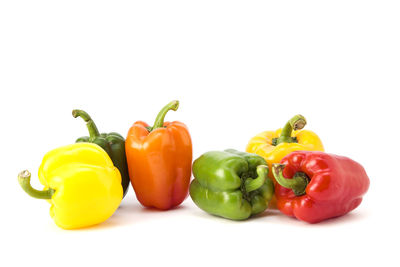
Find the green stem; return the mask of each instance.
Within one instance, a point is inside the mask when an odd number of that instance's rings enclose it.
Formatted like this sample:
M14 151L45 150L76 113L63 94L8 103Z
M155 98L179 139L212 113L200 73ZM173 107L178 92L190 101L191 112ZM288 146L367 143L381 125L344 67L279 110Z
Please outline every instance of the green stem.
M258 189L264 184L266 179L267 179L268 173L268 167L265 165L258 165L256 171L258 176L255 179L249 178L245 180L245 189L247 193Z
M73 117L75 118L80 117L87 123L86 125L88 129L90 137L88 137L92 140L99 136L100 134L97 128L97 127L92 119L86 112L82 110L74 109L72 112Z
M292 190L296 196L299 196L304 195L308 184L310 180L308 176L303 172L298 172L290 179L285 178L282 173L283 169L285 168L285 164L272 164L272 172L277 183L284 187Z
M18 174L18 180L22 188L26 193L32 197L40 199L51 199L53 194L55 193L55 190L51 188L42 191L34 189L30 184L31 174L28 170L24 170Z
M299 114L300 115L296 115L289 120L282 129L281 133L279 137L273 140L273 145L277 145L281 143L290 143L297 142L297 140L291 136L293 130L299 130L303 129L306 124L306 120L303 116Z
M153 126L149 131L155 130L155 129L163 127L165 117L168 111L172 110L175 111L177 110L179 106L179 101L177 100L173 100L175 101L172 101L162 108L160 112L158 114L156 118Z

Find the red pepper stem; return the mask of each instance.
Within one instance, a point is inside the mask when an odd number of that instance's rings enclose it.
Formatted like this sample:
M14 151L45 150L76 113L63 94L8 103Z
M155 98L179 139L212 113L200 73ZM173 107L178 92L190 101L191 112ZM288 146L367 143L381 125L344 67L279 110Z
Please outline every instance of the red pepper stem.
M277 145L281 143L291 143L295 142L291 136L293 130L299 130L303 129L306 124L306 120L303 115L298 114L291 118L285 125L282 129L280 136L276 139L276 144L274 145Z
M165 115L166 117L167 112L171 110L175 111L177 110L179 106L179 101L177 100L173 100L175 101L172 101L162 108L160 112L158 114L156 118L153 126L149 131L155 130L155 129L163 127L164 123Z
M245 189L247 193L258 189L264 184L266 179L267 179L268 173L268 167L265 165L258 165L256 171L258 176L254 179L250 178L247 178L245 181Z
M55 193L55 189L50 188L46 190L37 190L32 187L30 183L31 175L31 174L28 170L24 170L18 174L18 180L22 188L26 193L32 197L40 199L51 199L53 194Z
M284 177L282 172L286 165L282 164L272 164L272 172L277 183L281 185L283 187L290 189L292 189L295 195L298 196L304 195L308 184L310 179L308 177L305 173L301 172L297 172L291 179L288 179Z
M86 125L88 129L89 133L89 139L92 140L99 136L100 134L96 125L90 116L86 112L82 110L74 109L72 112L73 117L75 118L80 117L87 123Z

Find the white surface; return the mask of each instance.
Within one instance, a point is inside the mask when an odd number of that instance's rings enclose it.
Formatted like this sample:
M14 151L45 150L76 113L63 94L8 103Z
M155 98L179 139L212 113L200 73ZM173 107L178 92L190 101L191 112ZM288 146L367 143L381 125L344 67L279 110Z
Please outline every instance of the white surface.
M364 264L398 267L397 246L399 235L398 205L399 199L399 115L397 91L400 87L400 10L398 1L140 1L12 1L0 2L0 77L2 126L0 133L2 142L1 157L2 180L0 233L2 249L0 266L156 266L223 266L236 265L285 266L296 263L300 266L360 266ZM209 150L232 148L244 150L248 140L260 131L279 128L294 114L302 113L310 123L305 127L319 134L328 152L349 156L364 165L371 180L370 189L360 207L346 216L314 225L303 223L273 211L244 222L233 222L208 215L196 207L189 198L176 210L161 212L141 208L131 189L118 211L106 222L96 227L74 231L65 231L56 227L48 213L49 205L44 201L31 199L19 187L16 177L19 171L27 168L33 172L33 184L39 188L36 172L43 156L49 150L69 143L87 133L83 121L71 117L72 108L82 108L91 114L102 132L116 131L125 135L134 121L143 120L152 123L159 109L173 98L181 101L179 110L168 114L166 119L184 121L191 131L194 148L194 158Z

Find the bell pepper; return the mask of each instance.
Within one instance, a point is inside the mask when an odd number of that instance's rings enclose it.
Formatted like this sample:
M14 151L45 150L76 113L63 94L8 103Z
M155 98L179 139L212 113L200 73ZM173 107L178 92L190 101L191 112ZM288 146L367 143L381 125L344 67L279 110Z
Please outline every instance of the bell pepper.
M243 220L248 218L253 215L263 212L267 207L274 193L274 187L273 183L268 177L268 168L264 159L257 155L229 149L224 151L211 151L204 154L194 161L193 166L193 174L195 178L191 183L190 188L190 195L195 204L201 209L211 214L234 220Z
M279 163L283 157L292 152L300 150L307 151L324 151L322 143L319 137L314 132L307 130L302 130L306 124L306 119L301 115L296 115L287 122L283 128L275 131L265 131L253 137L249 142L246 149L247 152L257 154L263 157L267 162L270 169L273 163ZM274 180L272 173L270 171L269 177Z
M130 178L138 200L143 206L166 210L179 205L188 196L188 190L191 174L192 150L192 144L190 135L186 125L178 121L170 122L164 122L164 118L169 110L177 110L179 106L179 101L172 101L163 108L157 116L154 125L151 127L143 121L138 121L133 124L128 133L125 144Z
M76 109L72 111L73 118L81 117L86 123L89 132L89 136L80 137L75 142L85 142L94 143L98 145L105 150L110 157L114 164L118 169L121 175L121 182L123 190L123 196L125 197L126 193L127 193L130 180L128 171L127 162L125 151L125 139L119 134L114 132L108 133L102 133L100 134L96 125L92 119L85 111Z
M344 215L359 206L362 200L362 196L368 191L370 181L363 167L358 163L346 157L329 154L323 152L305 151L298 151L290 154L283 158L280 164L273 164L272 171L276 180L275 194L277 199L277 206L280 211L287 215L296 217L297 219L311 223L316 223L326 219Z
M30 183L31 175L29 171L23 171L18 176L19 183L24 191L34 198L46 199L51 203L50 214L53 219L58 226L65 229L72 229L86 227L100 223L108 219L115 211L118 207L122 199L123 192L121 184L121 176L118 170L114 165L107 153L98 145L89 143L77 143L55 149L47 153L44 157L39 169L39 181L45 186L43 190L37 190L33 188Z

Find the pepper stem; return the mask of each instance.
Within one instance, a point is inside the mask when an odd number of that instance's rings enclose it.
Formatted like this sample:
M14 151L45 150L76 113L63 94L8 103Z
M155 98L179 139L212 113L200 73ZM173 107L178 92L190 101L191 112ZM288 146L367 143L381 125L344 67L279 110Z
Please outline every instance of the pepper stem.
M172 101L162 108L160 112L158 114L155 120L153 127L149 128L149 131L155 130L155 129L163 127L165 117L168 111L171 110L175 111L177 110L179 106L179 101L177 100L173 100L175 101Z
M286 165L282 164L272 164L272 172L277 183L284 187L292 190L296 196L300 196L305 194L306 188L310 180L308 176L303 172L298 172L291 178L293 179L288 179L283 176L282 172Z
M99 136L100 134L97 127L91 117L86 112L82 110L74 109L72 112L73 117L75 118L80 117L87 123L86 125L88 129L90 138L92 140Z
M51 199L53 194L55 193L55 190L51 188L42 191L34 189L30 184L31 174L28 170L24 170L18 174L18 180L22 188L26 193L32 197L40 199Z
M295 130L299 130L303 129L306 124L306 120L303 115L298 114L291 118L285 125L282 129L281 133L279 137L273 140L273 145L277 145L281 143L292 143L297 142L296 138L291 137L292 131Z
M258 165L256 171L258 176L255 179L249 178L246 179L244 184L246 192L248 193L255 190L259 189L265 182L266 178L267 180L268 172L268 167L265 165Z

